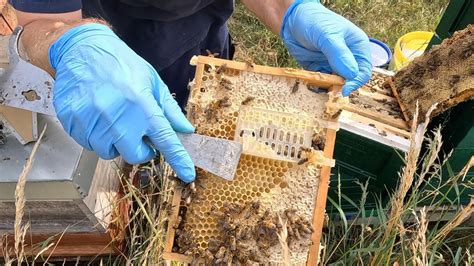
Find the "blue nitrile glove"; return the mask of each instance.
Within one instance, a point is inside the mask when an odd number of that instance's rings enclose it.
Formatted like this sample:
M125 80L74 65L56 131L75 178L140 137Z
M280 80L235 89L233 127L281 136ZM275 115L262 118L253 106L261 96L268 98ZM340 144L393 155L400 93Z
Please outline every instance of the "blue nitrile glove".
M284 15L281 32L281 36L290 53L304 68L308 70L329 73L335 72L345 78L346 82L342 92L344 96L347 96L353 91L365 84L370 78L372 69L369 40L367 36L363 31L348 20L326 8L317 0L296 0L290 6Z
M83 147L95 151L102 159L111 159L121 155L127 163L135 164L148 161L155 156L155 151L145 142L147 138L164 156L167 161L183 181L190 182L196 177L193 163L174 132L191 133L195 130L182 113L177 103L172 97L168 89L152 66L134 52L105 25L97 24L85 24L71 29L62 35L49 49L49 57L51 65L56 71L53 101L57 116L65 130Z

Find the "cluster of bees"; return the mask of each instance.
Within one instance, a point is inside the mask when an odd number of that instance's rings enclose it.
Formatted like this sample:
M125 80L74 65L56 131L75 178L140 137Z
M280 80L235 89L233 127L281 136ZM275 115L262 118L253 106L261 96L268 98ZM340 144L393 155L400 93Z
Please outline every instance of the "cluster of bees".
M180 251L187 255L203 258L207 264L228 265L245 265L253 263L261 263L266 258L270 256L270 248L281 244L280 239L280 235L284 229L287 233L287 242L288 246L295 242L304 238L308 239L313 231L310 222L297 214L295 209L286 210L282 215L283 219L278 214L274 213L267 209L263 209L259 201L254 201L245 204L239 203L224 203L222 207L212 206L210 210L206 215L212 215L217 217L218 222L219 238L210 240L206 249L193 246L192 235L185 232L178 236L177 244L181 247Z
M208 122L210 121L217 120L219 110L232 106L229 96L225 96L214 100L208 104L205 108L203 112L205 117ZM213 67L209 66L207 71L209 75L213 76L218 82L217 84L218 88L223 89L230 91L232 90L234 85L231 79L223 75L227 69L227 64L223 64L213 70ZM256 99L252 96L248 96L242 100L241 105L247 105Z

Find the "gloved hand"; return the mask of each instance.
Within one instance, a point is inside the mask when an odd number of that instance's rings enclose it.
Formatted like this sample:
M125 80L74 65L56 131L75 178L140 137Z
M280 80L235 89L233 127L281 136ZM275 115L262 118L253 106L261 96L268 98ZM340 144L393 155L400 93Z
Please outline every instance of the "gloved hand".
M342 94L346 96L363 85L370 79L372 67L371 60L369 39L363 31L348 20L326 8L317 0L295 0L285 13L283 20L281 32L281 36L290 53L304 68L308 70L329 73L335 72L345 78L346 82L343 88Z
M95 151L102 159L111 159L121 155L127 163L135 164L148 161L155 156L155 150L145 142L146 137L157 148L183 181L190 182L196 177L193 163L174 132L193 133L194 129L183 114L167 88L153 67L135 53L106 26L99 24L86 24L69 29L49 48L49 57L51 65L56 71L53 101L57 116L66 132L84 148Z

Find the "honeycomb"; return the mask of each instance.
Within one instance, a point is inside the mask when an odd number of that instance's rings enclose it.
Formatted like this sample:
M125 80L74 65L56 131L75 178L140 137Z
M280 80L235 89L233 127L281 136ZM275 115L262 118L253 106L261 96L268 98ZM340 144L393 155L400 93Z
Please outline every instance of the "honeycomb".
M290 208L295 209L297 213L311 220L315 205L321 165L333 166L334 160L322 157L322 151L312 150L319 155L317 163L307 162L302 163L303 149L311 147L314 138L325 138L326 128L337 129L337 124L323 120L328 95L315 93L308 89L310 85L304 81L293 77L273 75L253 72L251 66L248 70L239 70L228 67L217 67L212 64L198 64L196 76L190 87L191 94L187 107L188 118L195 125L197 133L220 138L240 141L243 145L243 152L233 181L228 181L198 169L197 198L189 203L181 230L190 232L197 246L204 250L208 247L209 240L220 238L217 226L217 216L213 215L213 211L222 207L225 202L234 203L246 203L258 200L265 208L277 213L281 213ZM309 239L302 239L291 244L290 263L295 264L305 264L308 255ZM271 255L265 263L278 264L283 262L283 252L281 246L270 247Z

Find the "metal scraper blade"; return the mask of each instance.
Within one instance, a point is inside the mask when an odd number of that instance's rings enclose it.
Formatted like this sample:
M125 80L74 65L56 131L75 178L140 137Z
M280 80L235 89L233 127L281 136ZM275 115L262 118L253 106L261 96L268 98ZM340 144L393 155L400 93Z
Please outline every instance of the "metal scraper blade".
M52 89L54 81L52 77L45 71L27 62L20 57L18 51L18 46L19 38L22 28L17 26L9 40L8 49L9 65L7 69L1 69L0 74L0 105L4 105L39 113L55 116L56 115L52 101L53 93Z
M198 167L220 177L230 181L234 179L235 174L240 158L242 151L242 144L238 142L201 135L195 134L189 134L177 133L178 137L191 158L194 164Z

